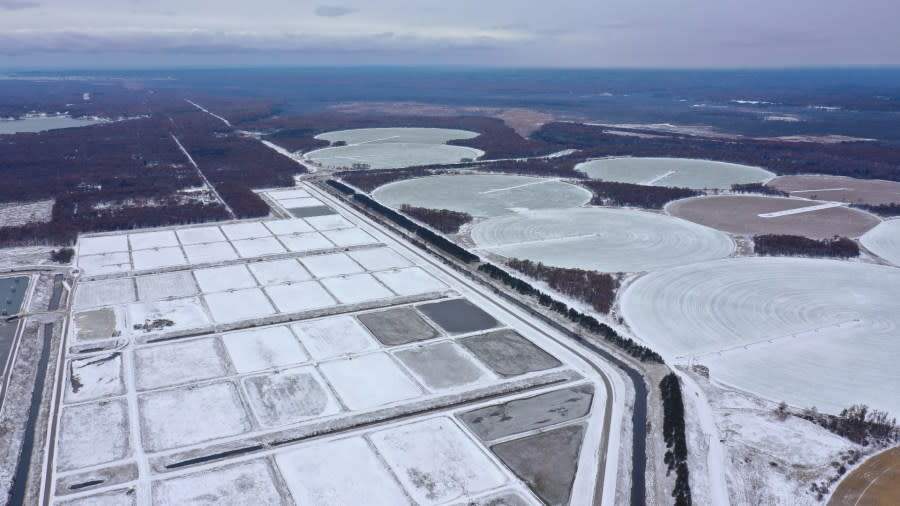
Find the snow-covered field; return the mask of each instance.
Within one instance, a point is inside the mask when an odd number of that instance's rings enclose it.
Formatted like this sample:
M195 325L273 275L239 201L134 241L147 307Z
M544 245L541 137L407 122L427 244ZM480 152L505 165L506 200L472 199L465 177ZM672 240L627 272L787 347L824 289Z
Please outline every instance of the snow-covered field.
M732 184L761 183L776 177L773 173L757 167L721 162L704 160L669 158L625 158L597 159L577 165L576 169L584 172L594 179L654 186L683 187L698 189L730 189Z
M345 405L352 410L367 409L419 396L423 392L415 383L387 353L374 353L354 358L323 363L320 368Z
M0 204L0 227L8 227L19 226L31 223L40 223L49 222L52 217L52 209L55 201L52 199L30 202L10 202Z
M444 144L453 140L463 140L478 137L478 133L459 129L425 128L399 127L401 128L369 128L335 131L319 134L314 138L331 142L343 141L349 144L409 143L430 144Z
M602 208L566 209L525 212L510 216L489 219L478 224L472 230L471 235L478 248L510 258L528 259L559 267L591 269L603 272L635 272L656 270L701 261L727 257L734 249L734 245L727 235L709 228L668 216L640 211Z
M859 238L862 245L880 257L890 262L896 266L900 266L900 219L886 220Z
M134 280L130 278L116 278L112 279L86 282L79 285L75 295L74 306L77 309L82 309L126 303L135 302L137 299Z
M289 328L284 326L278 326L261 329L254 329L229 333L223 336L223 341L233 364L238 373L247 373L304 362L309 358Z
M900 415L900 373L893 358L900 352L897 330L900 326L900 313L897 309L897 288L900 284L900 270L891 267L839 261L792 258L736 258L690 265L647 275L632 283L621 296L621 313L637 335L668 358L708 365L712 378L776 401L782 400L799 407L817 406L821 411L836 412L852 404L862 403Z
M373 197L380 202L391 207L398 208L403 204L436 209L446 209L468 213L474 216L488 217L508 215L523 210L581 207L589 202L592 196L588 190L556 179L500 175L440 175L404 180L385 185L373 191Z
M348 145L319 149L306 154L307 158L318 164L329 167L350 167L357 163L367 164L372 168L398 168L421 165L456 163L464 159L476 159L484 155L483 151L467 147L444 144L451 140L472 138L479 134L458 130L423 128L376 128L339 131L321 134L316 137L330 142L343 141Z

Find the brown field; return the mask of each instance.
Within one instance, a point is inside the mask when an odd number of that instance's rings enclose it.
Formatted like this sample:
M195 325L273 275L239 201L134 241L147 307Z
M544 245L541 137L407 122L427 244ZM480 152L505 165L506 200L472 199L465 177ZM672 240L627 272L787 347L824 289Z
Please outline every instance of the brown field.
M781 176L769 182L768 186L790 193L794 196L859 204L877 205L895 203L900 203L900 182L880 180L867 180L841 176L799 175L801 176Z
M900 504L900 447L896 447L872 457L842 480L829 501L827 506L894 506Z
M778 234L798 235L816 239L830 238L836 235L853 238L858 237L878 224L880 220L869 213L845 207L838 207L772 218L761 218L759 214L769 213L823 204L826 202L772 197L746 196L714 196L691 198L672 202L665 209L671 215L727 232L743 235Z

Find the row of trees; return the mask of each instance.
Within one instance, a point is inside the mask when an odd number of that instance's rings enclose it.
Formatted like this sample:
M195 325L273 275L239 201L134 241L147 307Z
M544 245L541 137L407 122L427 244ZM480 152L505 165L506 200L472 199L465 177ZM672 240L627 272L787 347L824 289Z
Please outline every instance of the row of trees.
M781 235L770 234L754 236L754 250L756 254L771 256L802 256L847 258L858 257L860 253L859 245L849 238L836 236L831 239L817 240L795 235Z
M443 209L434 209L419 207L415 207L404 203L401 207L401 211L405 214L426 224L444 233L453 234L458 233L460 228L473 220L473 216L467 213Z
M889 204L872 205L864 204L856 204L855 207L865 210L884 217L891 217L900 216L900 204L896 203L891 203Z
M738 193L752 193L786 197L791 195L788 193L777 189L777 188L760 183L748 183L744 184L735 184L731 185L731 191Z
M535 263L529 260L513 259L506 263L512 268L528 276L545 282L555 291L588 303L593 309L601 313L609 313L614 302L617 289L620 285L619 277L608 274L580 269L550 267L539 262Z
M886 412L870 408L866 405L860 404L843 409L838 415L833 415L820 413L814 408L807 409L796 416L818 424L831 432L862 446L881 446L893 444L900 441L900 431L895 418L889 416Z
M688 455L685 427L685 409L679 379L675 373L670 373L663 378L659 385L663 406L663 434L667 449L664 458L669 472L676 471L675 485L672 494L676 506L690 506L692 502L687 459Z
M668 202L702 194L702 192L687 188L676 188L649 186L627 183L599 181L584 181L580 183L595 193L590 204L597 205L630 206L651 209L662 209Z

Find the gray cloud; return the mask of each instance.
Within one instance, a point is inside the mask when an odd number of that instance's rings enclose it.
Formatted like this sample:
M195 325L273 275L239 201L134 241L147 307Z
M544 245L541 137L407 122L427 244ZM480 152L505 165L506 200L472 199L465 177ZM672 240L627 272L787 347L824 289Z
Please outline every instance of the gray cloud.
M0 0L0 10L8 10L8 11L29 9L34 8L40 7L40 3L32 1L24 0Z
M351 13L356 12L356 9L341 6L331 5L320 5L316 7L315 12L316 15L322 17L339 17L347 15Z

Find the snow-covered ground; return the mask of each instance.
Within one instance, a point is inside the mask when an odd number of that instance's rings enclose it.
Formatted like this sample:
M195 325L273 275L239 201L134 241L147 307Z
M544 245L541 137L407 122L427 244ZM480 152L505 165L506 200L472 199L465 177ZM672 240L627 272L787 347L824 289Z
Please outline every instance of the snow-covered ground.
M576 166L576 170L584 172L594 179L654 186L683 187L698 189L730 189L732 184L761 183L774 178L775 174L761 168L722 162L704 160L669 158L635 158L627 157L596 160L583 163Z
M896 266L900 267L900 219L892 219L883 222L862 236L860 239L861 244L872 252Z

